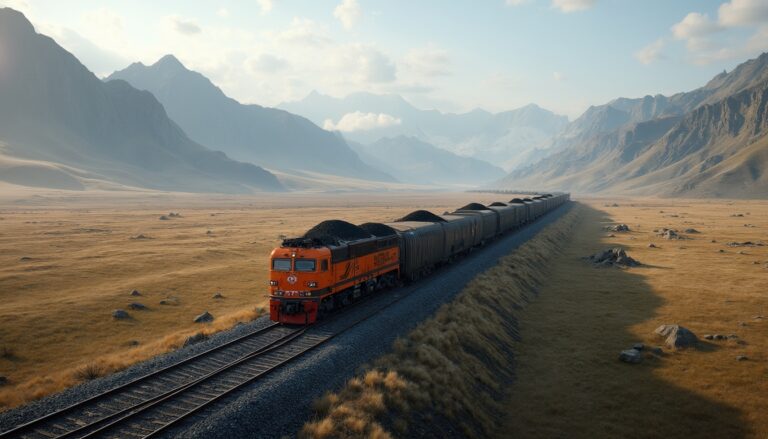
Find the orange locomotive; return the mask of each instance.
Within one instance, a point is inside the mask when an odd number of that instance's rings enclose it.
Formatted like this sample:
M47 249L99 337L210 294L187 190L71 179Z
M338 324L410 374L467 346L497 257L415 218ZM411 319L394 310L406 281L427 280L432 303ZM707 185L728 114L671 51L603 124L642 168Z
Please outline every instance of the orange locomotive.
M362 232L359 227L338 220L324 221L306 233L303 238L288 239L271 253L270 280L270 320L291 324L311 324L317 320L318 315L348 304L360 296L397 284L400 264L398 240L396 235L376 236ZM330 235L329 230L335 231Z

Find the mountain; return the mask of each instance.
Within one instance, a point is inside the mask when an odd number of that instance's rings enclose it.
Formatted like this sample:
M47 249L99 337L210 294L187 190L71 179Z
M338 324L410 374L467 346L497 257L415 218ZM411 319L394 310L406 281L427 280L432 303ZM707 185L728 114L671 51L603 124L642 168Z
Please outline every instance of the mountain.
M82 65L75 57L47 37L36 33L30 22L20 12L4 7L0 12L0 42L2 46L2 59L0 71L0 157L1 179L21 184L81 189L97 182L165 190L212 192L250 192L254 190L282 190L282 186L273 175L260 167L231 160L223 153L210 150L192 141L167 115L163 107L150 93L137 90L124 81L102 82Z
M503 170L486 162L468 157L462 157L422 141L414 137L399 136L392 138L383 138L369 145L364 145L357 143L351 143L363 160L393 175L402 181L420 184L453 185L475 185L489 182L499 178L505 174Z
M616 99L603 106L591 108L564 131L558 151L533 165L514 171L499 183L505 187L533 187L545 189L565 189L584 192L616 192L678 196L763 197L768 193L768 150L768 119L765 114L768 101L768 53L746 62L729 73L721 73L703 87L686 93L679 93L668 98L660 95L638 99Z
M244 105L227 96L207 78L199 73L189 70L172 55L166 55L150 67L137 62L109 76L106 81L123 80L137 88L151 92L163 105L172 119L177 122L192 139L210 147L223 151L235 159L283 170L307 170L337 175L380 181L393 181L392 177L363 163L340 136L320 128L305 118L281 110L253 105Z
M359 113L385 114L391 116L395 123L363 130L345 131L344 136L359 143L371 143L383 137L393 137L404 136L413 137L455 153L501 164L509 169L525 164L530 151L547 146L550 138L564 128L569 120L564 116L560 116L532 104L518 109L494 114L481 109L458 114L418 109L398 95L392 94L353 93L343 98L334 98L314 91L300 101L283 103L278 107L304 116L322 126L338 125L342 118Z

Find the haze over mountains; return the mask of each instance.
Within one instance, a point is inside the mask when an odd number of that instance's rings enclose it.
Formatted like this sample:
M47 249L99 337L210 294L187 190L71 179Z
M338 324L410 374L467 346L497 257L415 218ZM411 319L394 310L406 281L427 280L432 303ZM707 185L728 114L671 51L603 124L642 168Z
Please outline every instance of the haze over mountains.
M392 177L363 163L340 136L320 128L308 120L285 111L256 105L244 105L228 97L206 77L184 67L173 55L167 55L151 66L135 63L123 70L113 73L106 80L122 79L139 89L149 91L162 103L169 115L192 139L210 147L224 152L235 159L260 165L285 170L299 169L378 181L393 181Z
M592 107L570 125L553 142L556 153L528 167L514 171L498 184L505 187L550 189L563 188L580 192L618 192L622 193L675 196L765 197L768 192L768 119L765 112L768 101L768 53L746 62L729 73L721 73L704 86L688 93L679 93L669 97L658 95L635 99L620 98L601 106Z
M3 59L0 80L0 179L12 183L68 189L82 189L91 187L114 188L122 185L167 190L211 192L249 192L255 190L282 190L282 186L272 174L257 166L232 160L222 153L213 151L189 139L177 125L167 117L162 105L149 93L136 90L124 81L103 82L89 71L73 56L47 37L37 34L31 24L20 12L4 7L0 12L0 39Z
M528 163L528 158L535 149L548 147L549 140L566 126L568 119L532 104L518 109L494 114L481 109L461 114L445 113L435 110L422 110L415 107L397 94L379 95L368 93L353 93L341 99L313 92L300 101L283 103L279 107L294 113L303 115L319 125L331 129L335 127L342 130L345 137L362 144L370 144L384 137L394 138L401 136L413 137L457 154L487 161L511 169ZM363 117L384 115L379 125L360 127L365 129L348 130L347 123Z

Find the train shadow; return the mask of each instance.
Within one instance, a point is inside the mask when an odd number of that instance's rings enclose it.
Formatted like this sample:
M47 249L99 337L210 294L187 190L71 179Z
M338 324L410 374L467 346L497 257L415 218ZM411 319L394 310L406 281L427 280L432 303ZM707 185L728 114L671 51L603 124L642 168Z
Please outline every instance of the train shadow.
M656 326L675 322L659 321L657 310L665 304L665 299L654 291L642 266L636 269L594 268L583 257L611 247L602 229L607 213L581 203L578 207L579 223L573 230L574 245L566 245L552 263L553 272L541 289L539 297L521 312L520 325L522 341L516 352L516 379L510 390L509 416L503 424L501 437L557 437L580 438L646 437L744 438L751 433L744 415L738 408L693 391L704 386L681 376L679 369L694 368L707 360L707 354L718 349L716 345L702 340L697 348L687 351L673 351L652 333ZM619 353L639 342L646 344L642 364L628 364L618 361ZM663 346L663 354L651 353L654 346Z

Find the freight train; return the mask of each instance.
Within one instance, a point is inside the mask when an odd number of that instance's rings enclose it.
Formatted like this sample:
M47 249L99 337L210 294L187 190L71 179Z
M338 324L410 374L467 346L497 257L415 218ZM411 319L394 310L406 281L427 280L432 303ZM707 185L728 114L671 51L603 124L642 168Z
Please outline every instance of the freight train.
M343 307L368 294L426 276L436 268L452 262L473 250L504 234L533 221L569 200L570 194L543 194L529 198L515 198L507 202L495 202L487 206L477 203L471 203L452 212L439 215L419 209L392 223L366 223L358 226L339 220L324 221L311 229L302 237L287 239L270 254L270 318L274 321L289 324L311 324L332 310Z

